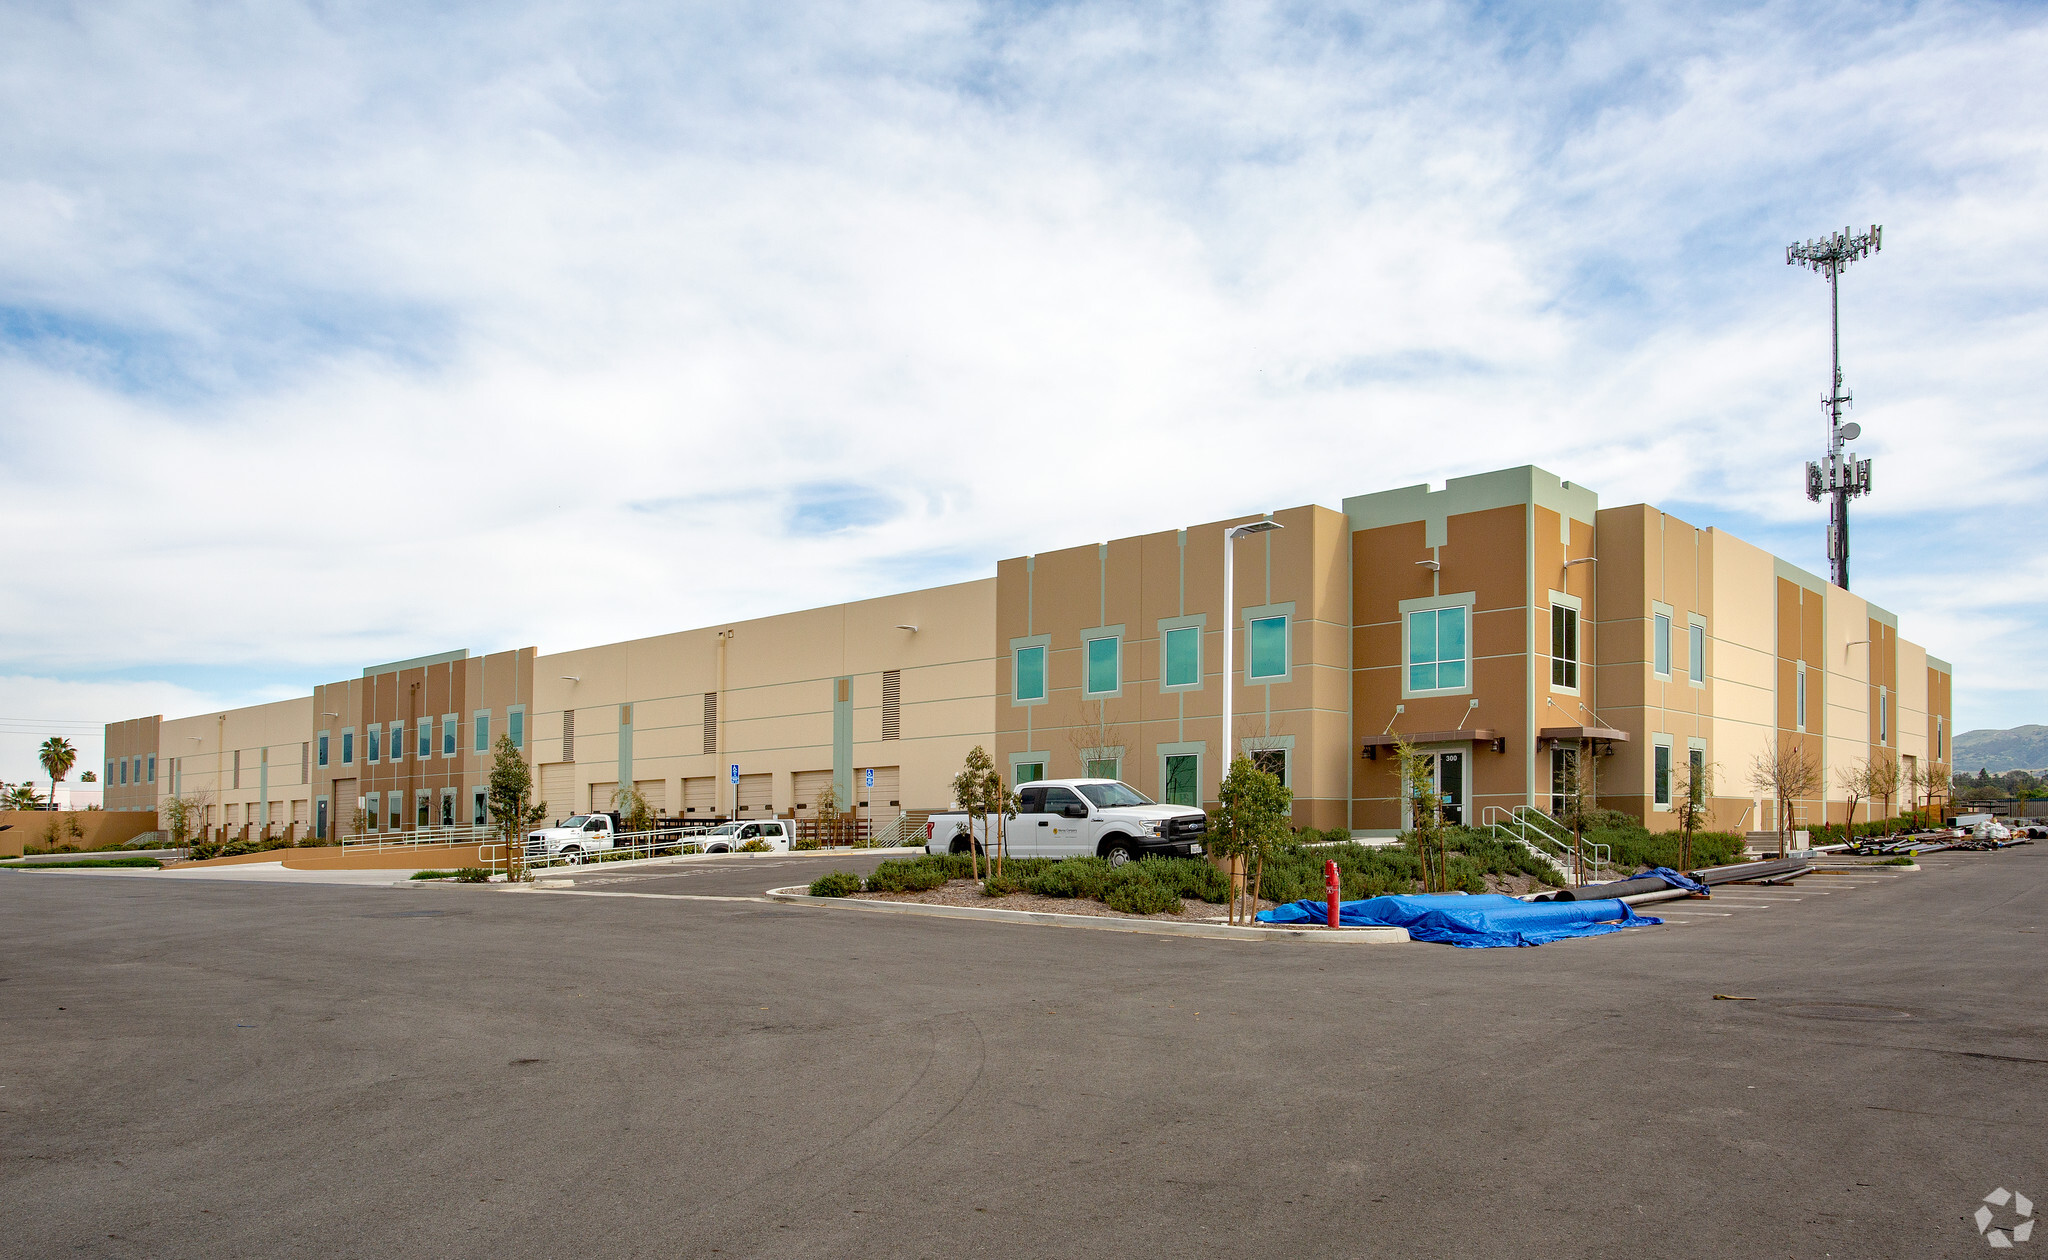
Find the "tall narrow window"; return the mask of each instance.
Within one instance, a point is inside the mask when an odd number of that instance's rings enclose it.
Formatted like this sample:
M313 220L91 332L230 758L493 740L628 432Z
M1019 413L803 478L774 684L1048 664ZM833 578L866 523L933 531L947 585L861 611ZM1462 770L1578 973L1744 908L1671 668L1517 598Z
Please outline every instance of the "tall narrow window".
M1574 688L1578 687L1578 656L1579 614L1578 610L1563 606L1553 606L1551 610L1552 670L1552 684L1557 687Z
M421 719L418 730L417 758L424 761L431 758L433 750L432 745L432 719Z
M886 740L900 739L901 670L887 670L882 673L882 722L881 739Z
M342 732L341 741L341 765L346 766L354 765L354 732L350 729L346 729Z
M478 753L488 752L490 748L490 715L488 710L479 712L474 715L474 751Z
M442 733L442 757L452 757L456 756L458 733L457 729L458 717L453 714L443 715L441 723Z
M1086 693L1090 695L1104 695L1116 692L1120 685L1120 637L1110 636L1088 640L1086 644Z
M147 757L147 782L153 784L156 780L156 758L154 754Z
M1937 715L1936 724L1936 759L1941 761L1945 756L1945 719Z
M1704 804L1706 800L1705 749L1695 747L1689 749L1688 762L1688 791L1689 801L1695 805Z
M426 828L430 826L430 793L426 790L417 790L416 795L416 826L420 828Z
M486 789L476 787L473 791L473 825L481 827L487 824L487 804Z
M367 793L364 798L365 806L363 813L364 829L369 830L376 830L380 828L381 800L381 793Z
M382 738L381 726L373 725L366 730L366 759L369 764L376 764L381 760Z
M1805 664L1802 662L1797 666L1795 724L1798 729L1805 730L1807 723L1808 701L1807 674Z
M1469 667L1467 626L1468 608L1460 606L1412 612L1408 616L1407 684L1410 692L1465 690L1469 685Z
M524 750L524 723L525 713L523 709L515 708L508 710L507 733L515 748Z
M1671 672L1671 617L1663 613L1656 613L1653 618L1653 673L1659 677L1668 678Z
M1689 625L1688 652L1688 665L1690 682L1703 685L1706 676L1705 655L1706 627L1698 622L1694 622Z
M1288 671L1288 618L1284 616L1253 619L1250 623L1248 633L1248 680L1256 680L1284 677Z
M401 829L403 824L403 802L401 793L394 791L388 795L388 826L390 830L396 831Z
M1655 804L1661 808L1668 808L1671 803L1671 747L1668 741L1654 745L1654 783L1653 787Z
M1014 656L1014 699L1018 701L1032 701L1046 699L1046 648L1042 646L1030 646L1016 649Z
M1165 780L1164 789L1165 803L1194 807L1199 806L1198 756L1191 754L1169 756L1165 758Z
M129 768L128 758L124 757L120 760L119 767L119 783L122 785L127 785L129 776L128 772Z
M239 790L242 786L242 759L241 750L237 750L233 753L232 772L232 787ZM371 758L374 760L374 750Z
M405 750L404 727L402 722L393 722L390 727L389 738L390 760L395 763L403 761Z
M1199 683L1200 627L1186 626L1167 630L1162 637L1164 662L1163 683L1169 687L1193 686Z
M1879 741L1880 745L1889 743L1889 698L1888 691L1881 688L1879 700Z

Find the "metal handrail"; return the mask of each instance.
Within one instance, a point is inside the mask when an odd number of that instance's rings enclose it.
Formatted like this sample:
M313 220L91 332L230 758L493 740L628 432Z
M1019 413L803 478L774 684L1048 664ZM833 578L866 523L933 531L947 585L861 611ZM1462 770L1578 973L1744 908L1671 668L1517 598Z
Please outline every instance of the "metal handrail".
M1574 847L1584 851L1592 868L1593 882L1601 882L1604 877L1604 868L1612 863L1610 845L1575 838L1561 823L1531 806L1515 806L1517 812L1536 825L1537 830L1553 843L1568 851ZM1555 833L1548 832L1547 828L1556 828Z
M425 845L445 845L483 842L499 834L496 827L471 825L462 827L422 828L397 832L370 833L342 838L340 846L350 849L376 851L413 848Z

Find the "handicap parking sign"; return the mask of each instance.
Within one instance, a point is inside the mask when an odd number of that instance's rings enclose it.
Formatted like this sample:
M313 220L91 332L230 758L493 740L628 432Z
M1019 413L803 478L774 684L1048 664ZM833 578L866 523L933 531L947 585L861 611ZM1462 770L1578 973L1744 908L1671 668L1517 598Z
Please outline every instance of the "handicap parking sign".
M875 772L873 768L868 768L865 772L865 786L870 789L874 787L875 779Z
M740 780L740 766L737 764L732 764L729 768L730 780L736 786Z

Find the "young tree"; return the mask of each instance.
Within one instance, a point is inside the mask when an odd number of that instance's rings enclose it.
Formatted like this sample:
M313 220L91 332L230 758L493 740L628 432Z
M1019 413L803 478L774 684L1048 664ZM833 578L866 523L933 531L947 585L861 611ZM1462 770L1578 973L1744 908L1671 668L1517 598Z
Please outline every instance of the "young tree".
M1251 912L1255 914L1262 889L1263 868L1266 857L1289 838L1291 826L1292 791L1283 785L1278 777L1257 767L1250 757L1240 755L1234 760L1219 790L1219 806L1210 823L1211 851L1229 859L1233 865L1230 922L1245 923L1247 916L1240 905L1243 894L1249 891Z
M818 839L821 844L836 845L840 835L842 807L835 784L828 782L820 792L815 803L816 818L819 834Z
M1820 767L1800 741L1781 741L1768 742L1752 761L1749 782L1754 789L1769 796L1776 802L1778 844L1778 853L1782 858L1789 850L1790 823L1794 802L1812 797L1820 790L1822 779Z
M66 738L54 736L45 740L38 750L39 762L51 779L52 789L50 796L51 807L55 809L57 784L66 777L76 762L76 750Z
M1934 815L1933 821L1938 823L1945 814L1953 792L1950 765L1936 760L1927 766L1923 784L1930 814Z
M523 865L524 845L521 832L546 817L547 802L530 802L532 786L531 774L521 754L508 735L501 735L495 744L493 764L487 787L487 807L494 826L504 839L507 851L507 879L516 880Z
M1448 891L1447 862L1442 815L1442 799L1436 788L1432 758L1397 736L1394 753L1410 815L1410 828L1405 838L1420 860L1425 894Z
M189 845L204 815L205 793L199 792L185 795L167 797L159 804L159 817L176 848L184 848Z
M982 849L987 844L989 816L1001 806L996 794L1002 787L991 758L982 746L976 745L964 759L963 768L953 781L954 803L969 816L968 845L971 868L976 879L982 878L980 859ZM974 824L978 818L982 825L978 840Z
M1872 774L1870 761L1865 760L1836 767L1836 783L1845 793L1847 808L1846 838L1853 840L1855 836L1855 815L1858 804L1872 795L1870 788Z
M1083 777L1104 777L1092 773L1090 762L1107 759L1097 755L1127 746L1128 741L1123 731L1107 720L1107 701L1098 701L1093 703L1093 720L1067 728L1066 739L1075 757L1079 775Z
M1598 762L1587 745L1582 744L1579 748L1568 750L1561 792L1562 813L1558 820L1573 833L1573 859L1576 883L1585 884L1586 854L1584 835L1598 809Z
M644 833L652 830L654 825L653 813L644 795L635 786L627 785L614 790L612 797L612 808L621 815L621 825L625 833Z
M1702 763L1696 771L1689 759L1674 772L1673 812L1681 838L1680 857L1680 870L1689 873L1693 867L1692 846L1694 835L1711 822L1713 813L1712 801L1714 770L1713 763Z
M1867 786L1868 794L1883 801L1882 816L1884 833L1888 835L1891 829L1891 801L1899 792L1901 780L1901 769L1896 751L1884 747L1869 759Z

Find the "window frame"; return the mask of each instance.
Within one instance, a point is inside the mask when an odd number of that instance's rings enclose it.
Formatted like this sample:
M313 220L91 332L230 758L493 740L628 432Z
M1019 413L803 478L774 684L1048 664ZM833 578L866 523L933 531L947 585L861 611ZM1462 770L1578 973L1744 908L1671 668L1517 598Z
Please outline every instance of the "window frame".
M1890 693L1885 686L1879 686L1878 722L1878 742L1880 746L1890 747Z
M383 727L381 723L372 723L365 726L364 765L379 765L382 760L382 735Z
M1653 678L1659 681L1668 682L1672 680L1672 627L1674 620L1674 610L1669 606L1653 600L1651 619L1652 640L1650 665Z
M1049 703L1050 689L1050 634L1044 634L1010 639L1012 673L1011 686L1011 703L1014 708ZM1025 652L1036 652L1038 664L1038 694L1028 697L1021 695L1022 663Z
M368 824L365 829L366 832L382 830L382 792L367 792L362 794L362 806L358 812L368 818Z
M1296 737L1290 734L1277 736L1249 736L1240 738L1238 753L1256 761L1255 753L1276 751L1284 753L1282 784L1290 790L1294 788L1294 772L1298 758L1293 755L1296 750Z
M472 808L473 826L485 826L489 824L487 789L480 787L472 788Z
M1397 667L1400 672L1401 694L1403 699L1472 694L1475 688L1476 660L1473 641L1476 618L1476 592L1467 592L1403 600L1398 603L1401 648ZM1462 609L1464 614L1464 651L1465 683L1457 687L1415 688L1410 685L1414 666L1412 640L1414 614L1425 612L1439 613L1451 609ZM1434 663L1440 668L1445 659L1440 654Z
M527 707L524 703L507 706L506 734L512 738L515 749L524 753L526 746L526 723Z
M1040 751L1027 751L1009 754L1010 783L1013 790L1027 782L1036 782L1044 780L1047 776L1046 772L1050 762L1050 754ZM1037 777L1029 780L1021 778L1021 768L1025 766L1034 766L1037 771Z
M432 717L423 717L418 724L418 741L416 747L416 760L423 762L431 760L434 755L434 741L433 737L434 723Z
M1206 633L1206 614L1161 619L1156 623L1159 639L1159 691L1165 694L1198 691L1203 690L1204 662L1204 640ZM1178 682L1171 681L1170 664L1170 644L1177 635L1191 636L1194 652L1194 676L1192 681Z
M441 749L440 754L444 759L460 756L460 715L456 713L447 713L442 716Z
M317 732L317 740L316 765L320 768L325 768L329 766L330 743L330 732L326 730Z
M1294 662L1292 646L1295 604L1291 601L1242 609L1240 627L1244 636L1243 684L1247 686L1268 686L1292 681ZM1281 620L1281 649L1283 654L1282 667L1278 673L1253 675L1255 643L1252 631L1258 623Z
M1795 662L1795 698L1794 729L1804 733L1807 729L1809 690L1806 662L1801 660Z
M1707 623L1704 617L1696 613L1689 613L1687 625L1688 631L1688 681L1692 687L1704 689L1706 681L1706 661Z
M1551 615L1550 658L1552 663L1550 689L1558 693L1574 695L1583 694L1580 684L1583 668L1583 604L1581 599L1564 592L1550 591L1548 595ZM1571 641L1569 659L1557 655L1558 625L1560 613L1568 615ZM1566 666L1567 680L1559 680L1560 666Z
M1652 755L1650 768L1652 807L1654 812L1666 812L1670 811L1672 798L1673 746L1672 737L1667 733L1656 733L1652 739Z
M1169 770L1171 762L1178 758L1192 758L1194 762L1194 800L1189 807L1203 808L1202 772L1207 746L1204 740L1161 744L1156 747L1160 791L1157 796L1161 803L1176 803L1169 800L1167 790L1171 781Z
M352 726L342 728L340 733L342 746L340 765L347 767L357 765L354 759L355 749L355 731Z
M471 716L473 752L477 754L486 754L490 752L492 736L490 731L492 710L488 707L473 711Z
M1121 697L1126 674L1124 667L1125 625L1088 628L1079 633L1082 646L1082 697L1088 701ZM1112 666L1115 672L1114 686L1107 689L1096 689L1094 676L1095 643L1112 642L1114 655Z
M388 726L386 735L387 761L394 764L402 763L404 759L404 737L406 729L403 720L395 720Z

